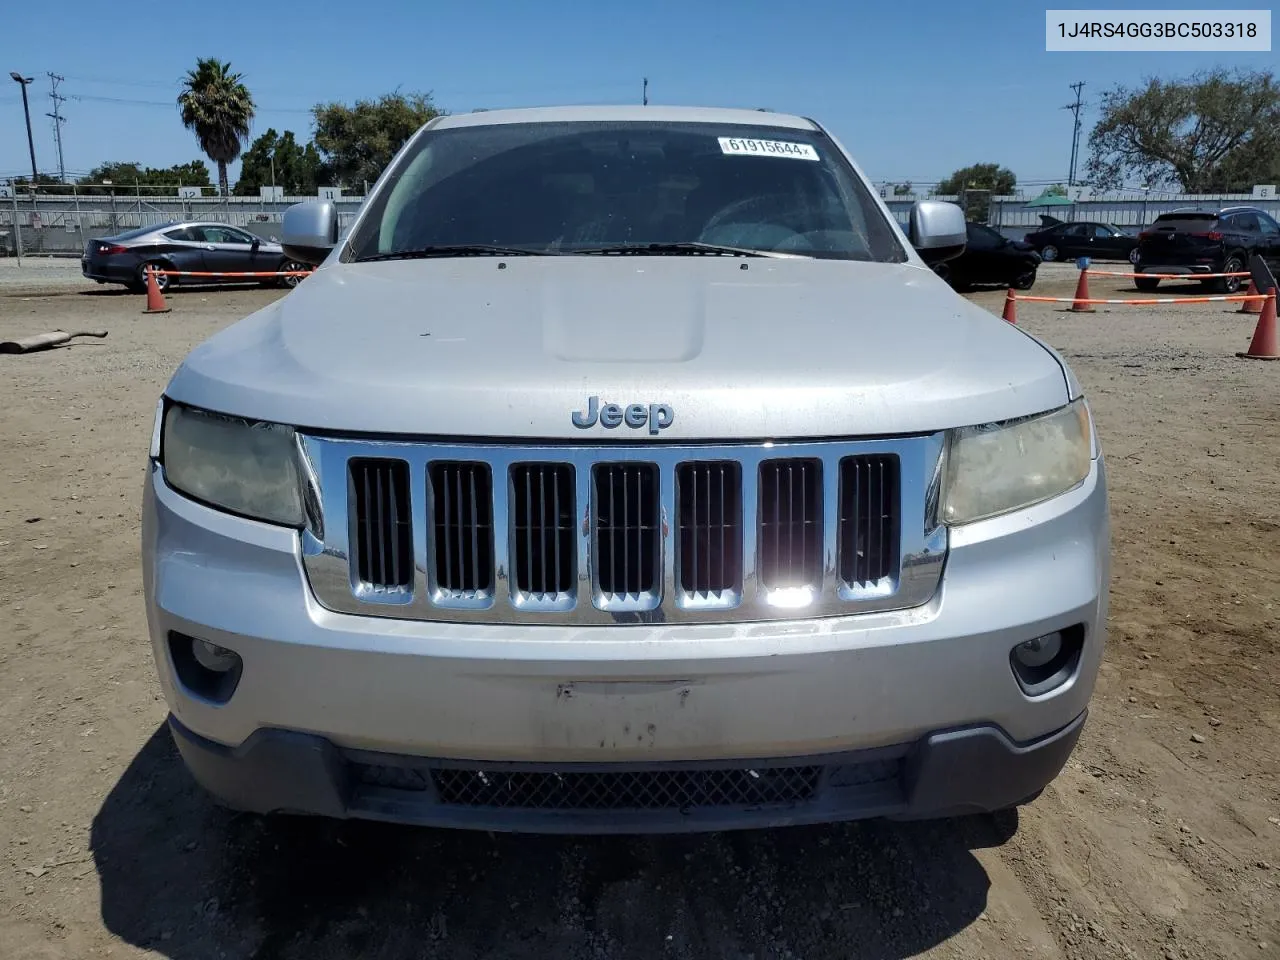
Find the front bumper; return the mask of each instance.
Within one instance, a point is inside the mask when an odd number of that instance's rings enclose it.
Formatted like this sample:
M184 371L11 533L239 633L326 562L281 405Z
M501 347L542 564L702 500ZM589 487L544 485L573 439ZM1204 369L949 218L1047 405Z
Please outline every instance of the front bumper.
M1135 272L1140 273L1165 274L1171 274L1191 276L1216 272L1212 264L1190 264L1161 265L1143 261L1137 267Z
M499 829L603 829L580 809L531 820L531 808L499 806L462 810L432 802L429 789L397 800L352 779L351 766L424 770L443 764L488 771L519 763L524 771L669 771L673 766L767 768L786 762L821 769L823 791L783 810L751 804L755 823L786 823L868 816L937 816L954 809L991 809L1019 801L1054 777L1076 741L1104 646L1109 558L1105 467L1100 457L1084 485L1045 504L952 531L942 586L928 604L910 610L797 621L597 626L520 626L398 621L334 613L313 601L302 570L296 532L216 512L175 494L152 464L143 495L143 564L149 626L161 684L187 764L211 791L248 810L284 809ZM236 650L244 665L235 693L222 705L196 695L178 680L168 642L173 631ZM1009 651L1024 640L1076 626L1083 630L1084 646L1067 680L1045 694L1027 696L1014 678ZM626 829L677 829L666 810L610 811L606 821L632 824ZM894 766L886 776L856 774L854 792L829 795L831 770L867 770L868 758ZM677 821L716 828L743 820L732 804Z
M236 809L260 813L282 812L391 821L425 826L539 833L667 833L778 827L869 818L926 819L997 810L1027 800L1058 775L1077 742L1086 718L1084 713L1062 729L1028 744L1015 743L997 727L987 725L932 733L912 743L826 756L770 759L746 765L688 763L594 764L473 764L343 750L322 737L280 730L259 730L238 748L226 747L195 735L171 716L168 724L185 763L201 786ZM743 790L751 778L776 785L772 790Z

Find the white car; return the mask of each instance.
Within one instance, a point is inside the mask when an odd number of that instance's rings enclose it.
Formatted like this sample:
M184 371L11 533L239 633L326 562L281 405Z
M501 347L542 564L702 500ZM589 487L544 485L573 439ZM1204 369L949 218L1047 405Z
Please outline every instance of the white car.
M936 817L1002 808L1030 799L1058 774L1080 735L1105 641L1109 557L1105 464L1081 387L1060 356L1037 339L957 296L929 267L962 251L966 227L958 206L922 200L912 211L910 243L840 143L811 119L763 112L660 106L486 112L433 119L401 149L341 242L332 204L312 201L286 213L287 255L319 265L306 284L199 345L176 371L159 404L145 490L142 542L150 636L176 742L195 779L232 807L459 827L546 832L689 831L881 817Z

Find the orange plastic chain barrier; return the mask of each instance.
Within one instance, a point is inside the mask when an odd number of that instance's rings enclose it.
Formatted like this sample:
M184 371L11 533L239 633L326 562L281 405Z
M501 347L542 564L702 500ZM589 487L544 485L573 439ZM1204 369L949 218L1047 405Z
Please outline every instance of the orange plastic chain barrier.
M1224 295L1197 297L1147 298L1139 299L1079 299L1072 297L1047 297L1009 294L1012 299L1023 302L1040 302L1051 303L1055 302L1099 304L1134 305L1147 305L1220 302L1265 301L1269 295Z
M1093 276L1101 276L1122 278L1175 279L1191 281L1195 280L1238 277L1248 277L1252 275L1247 271L1224 273L1170 274L1140 273L1125 273L1109 271L1098 271L1090 268L1083 271Z
M253 272L205 272L183 271L154 270L155 275L198 277L267 277L290 276L309 276L312 271L275 271Z

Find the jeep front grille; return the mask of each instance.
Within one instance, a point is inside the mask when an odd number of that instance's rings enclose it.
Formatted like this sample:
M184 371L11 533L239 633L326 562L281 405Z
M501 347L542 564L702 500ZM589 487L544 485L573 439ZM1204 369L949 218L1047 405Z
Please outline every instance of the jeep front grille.
M430 568L437 596L463 599L484 597L492 594L493 570L492 486L490 467L482 462L460 462L438 461L431 464L428 471L432 534L429 545L432 562Z
M658 471L656 465L644 463L605 463L595 465L593 472L593 508L595 530L591 550L600 599L616 608L646 609L656 606L661 594L659 586L661 545L660 506L658 494Z
M511 469L508 502L512 517L512 549L511 578L514 591L520 598L533 605L554 605L573 599L576 579L576 539L574 535L574 470L569 464L539 463L514 465Z
M839 568L841 580L850 587L870 587L893 575L897 568L899 483L897 474L898 460L894 456L847 457L840 462L839 551Z
M409 464L403 460L358 458L350 460L349 471L350 495L352 503L352 551L354 582L367 591L397 593L411 587L413 579L413 548L409 501Z
M820 581L823 543L822 536L823 515L821 462L809 459L771 460L761 464L759 488L760 509L760 581L769 590L815 587Z
M946 531L932 515L937 498L942 435L895 440L702 446L591 446L461 445L303 437L310 501L324 522L303 531L303 563L320 604L339 612L423 620L508 623L636 623L795 619L901 609L926 603L935 593L946 551Z
M679 524L678 549L678 579L680 590L688 597L706 603L723 601L726 605L736 597L742 586L741 489L741 473L739 464L732 461L680 463L676 471L676 489Z

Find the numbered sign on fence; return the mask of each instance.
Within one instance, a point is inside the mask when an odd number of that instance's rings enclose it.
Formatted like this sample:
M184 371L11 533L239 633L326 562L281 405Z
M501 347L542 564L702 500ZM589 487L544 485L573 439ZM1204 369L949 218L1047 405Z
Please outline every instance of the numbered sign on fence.
M342 187L320 187L318 190L318 198L322 200L337 200L341 198L342 191Z
M1252 189L1252 198L1264 200L1275 199L1277 196L1276 185L1254 185Z
M180 186L178 189L178 196L182 199L199 199L202 195L202 191L200 187L196 186Z
M0 184L0 199L12 199L14 195L13 186L5 184Z

